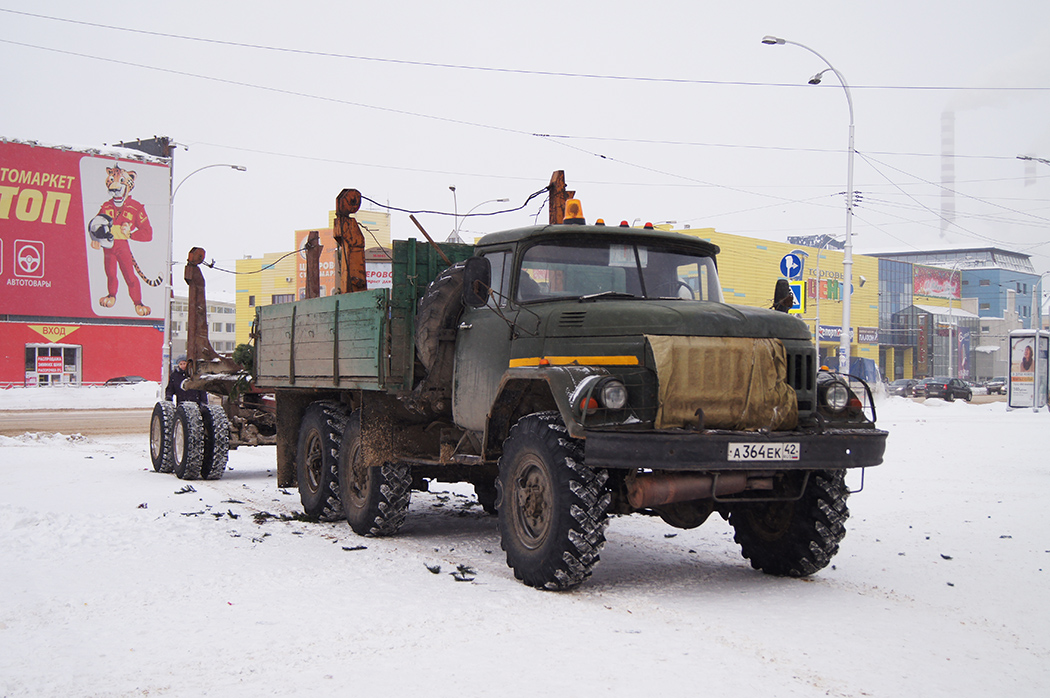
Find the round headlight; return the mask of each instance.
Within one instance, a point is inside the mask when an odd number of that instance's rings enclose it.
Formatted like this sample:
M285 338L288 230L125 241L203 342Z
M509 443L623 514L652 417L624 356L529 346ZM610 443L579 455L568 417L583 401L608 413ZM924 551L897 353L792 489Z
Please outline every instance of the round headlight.
M627 390L624 384L617 380L610 380L603 383L600 389L600 396L602 405L609 409L621 409L626 406L628 398Z
M827 387L825 394L825 399L828 407L834 411L841 411L845 409L849 401L850 395L849 389L841 382L836 381Z

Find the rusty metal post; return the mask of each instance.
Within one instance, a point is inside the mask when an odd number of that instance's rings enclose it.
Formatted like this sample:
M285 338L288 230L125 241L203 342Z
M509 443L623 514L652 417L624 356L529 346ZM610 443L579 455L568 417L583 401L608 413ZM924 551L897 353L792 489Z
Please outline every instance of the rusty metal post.
M336 217L334 235L338 247L339 269L338 287L340 293L349 293L366 290L365 247L364 237L356 220L352 215L360 209L361 199L360 191L354 189L343 189L338 196L336 203Z
M305 288L306 298L316 298L320 296L320 259L322 248L319 239L319 231L310 231L307 241L306 258L306 279Z
M565 206L568 200L575 197L575 191L567 191L566 186L564 172L563 170L558 170L553 172L552 177L548 186L549 196L549 223L552 225L563 224L565 215Z
M194 247L189 251L184 272L184 279L189 286L188 295L187 343L186 354L189 360L190 378L197 378L202 371L198 363L209 362L208 373L222 370L236 372L240 367L232 361L219 355L210 344L208 329L207 304L204 278L199 266L204 260L206 253L203 248Z

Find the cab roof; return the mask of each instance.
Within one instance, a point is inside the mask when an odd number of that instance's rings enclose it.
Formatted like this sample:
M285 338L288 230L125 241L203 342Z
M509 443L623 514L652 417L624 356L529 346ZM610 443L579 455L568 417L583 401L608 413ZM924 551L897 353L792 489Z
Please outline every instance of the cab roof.
M697 237L655 229L631 228L618 226L562 224L519 228L487 234L477 241L476 246L481 247L543 239L565 239L584 236L607 237L611 240L618 238L638 242L646 240L690 247L698 250L703 254L713 257L719 253L720 249L717 245Z

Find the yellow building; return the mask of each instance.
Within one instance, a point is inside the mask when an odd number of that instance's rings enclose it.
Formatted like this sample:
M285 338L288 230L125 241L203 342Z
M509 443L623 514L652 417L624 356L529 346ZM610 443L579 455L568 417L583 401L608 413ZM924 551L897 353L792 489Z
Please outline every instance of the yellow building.
M295 300L297 276L297 255L286 253L268 253L260 257L246 257L236 261L237 284L236 293L236 344L249 343L251 327L254 320L256 307L291 301Z
M788 280L800 286L805 300L805 309L796 314L807 323L812 333L816 334L818 314L821 329L819 346L823 364L832 365L841 338L843 285L843 252L720 233L711 228L676 230L717 244L722 249L718 257L719 275L726 303L771 308L776 280L785 277L781 264L786 256L793 255L801 265ZM850 353L853 358L879 359L878 258L853 254L853 291L851 309L852 342Z
M294 231L289 247L300 251L296 254L288 252L268 253L260 257L247 257L237 261L236 318L236 344L248 343L256 307L294 300L304 295L305 281L305 253L301 251L309 233L314 230L319 232L322 244L321 273L322 296L329 295L334 287L336 263L333 229L336 214L334 210L329 212L327 228L316 228ZM355 215L365 239L366 263L370 287L382 285L381 280L389 281L389 263L382 263L390 257L387 253L372 247L389 248L391 236L390 213L383 211L363 211Z

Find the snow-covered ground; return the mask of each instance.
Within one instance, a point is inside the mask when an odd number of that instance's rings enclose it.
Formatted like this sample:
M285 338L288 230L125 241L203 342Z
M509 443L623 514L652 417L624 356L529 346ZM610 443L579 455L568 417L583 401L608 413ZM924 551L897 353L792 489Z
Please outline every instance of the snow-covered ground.
M686 532L637 516L611 520L601 562L585 585L570 593L537 592L515 581L500 548L495 518L484 515L466 488L431 485L438 492L414 494L411 515L399 536L386 539L357 538L344 523L318 524L297 520L298 495L275 487L273 447L236 450L223 481L188 483L151 471L146 434L90 438L45 433L0 440L0 696L387 695L525 695L874 696L1044 696L1050 681L1050 468L1045 449L1050 413L1007 412L1003 403L981 405L888 398L879 405L880 426L891 431L884 465L868 470L863 492L850 497L849 531L833 566L806 580L772 578L751 570L720 518ZM0 410L26 409L25 403L0 393ZM90 406L95 389L79 389L75 402Z

